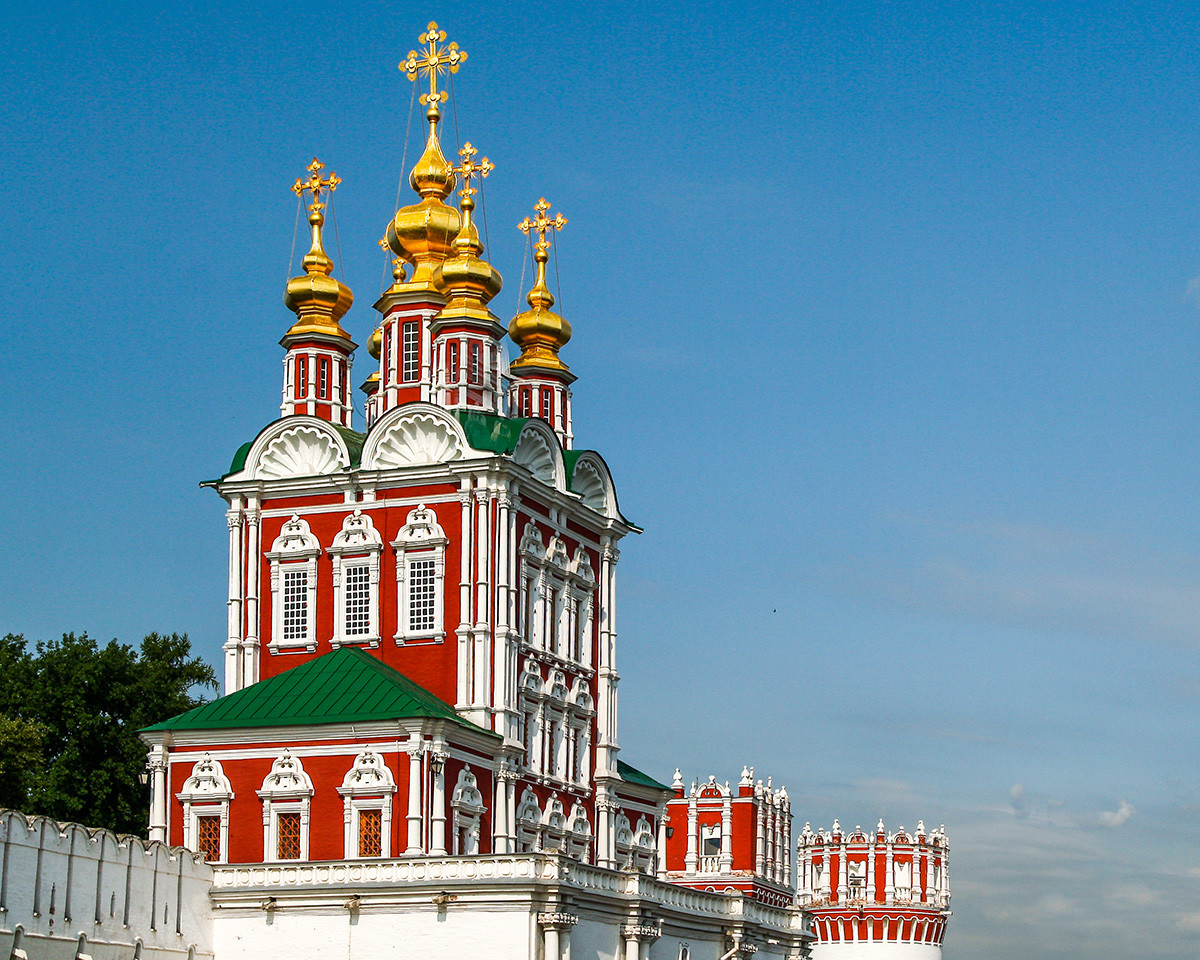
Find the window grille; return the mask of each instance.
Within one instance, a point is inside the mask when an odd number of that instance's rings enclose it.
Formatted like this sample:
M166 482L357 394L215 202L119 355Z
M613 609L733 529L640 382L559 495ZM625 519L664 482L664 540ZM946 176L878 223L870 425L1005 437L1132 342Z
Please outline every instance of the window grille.
M482 347L480 343L476 342L469 343L469 381L471 385L481 385L483 381L482 368Z
M419 326L417 322L405 322L402 327L402 381L407 382L416 382L419 378L419 351L420 347L419 334Z
M451 342L447 344L447 378L449 383L456 384L459 379L459 346L457 342Z
M360 811L358 819L358 857L378 857L382 855L382 811L378 809Z
M339 402L345 405L346 397L346 381L347 373L345 361L339 361L338 366L338 388Z
M519 417L528 418L531 412L531 392L529 388L522 388L519 394Z
M345 635L350 636L364 636L370 633L370 567L366 564L358 564L342 568L343 577L345 604Z
M325 357L319 358L318 391L318 399L328 399L329 395L329 360Z
M221 817L216 815L197 816L197 846L205 861L215 862L220 860L220 837Z
M297 813L280 813L277 817L277 860L299 860L301 855L301 815Z
M298 398L307 396L307 358L302 356L297 359L297 381L295 394Z
M541 392L541 406L540 415L542 419L549 423L553 423L553 411L552 392L550 388L543 388Z
M283 641L305 641L308 636L308 575L306 570L283 572Z
M408 575L409 589L408 597L409 601L409 630L413 632L430 631L435 629L435 614L436 586L435 563L433 559L415 559L409 561Z

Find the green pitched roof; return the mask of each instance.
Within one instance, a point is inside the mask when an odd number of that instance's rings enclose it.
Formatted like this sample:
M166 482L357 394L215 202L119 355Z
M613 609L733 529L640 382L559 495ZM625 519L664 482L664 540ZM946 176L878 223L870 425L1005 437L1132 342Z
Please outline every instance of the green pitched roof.
M151 727L147 731L206 730L365 722L413 718L445 719L484 733L489 732L460 718L449 705L375 657L354 647L343 647L294 668Z
M510 418L466 410L458 409L454 411L462 426L468 442L474 449L504 454L510 454L514 451L526 418Z
M617 766L619 776L627 782L659 789L666 791L672 791L671 787L655 780L645 773L618 759Z

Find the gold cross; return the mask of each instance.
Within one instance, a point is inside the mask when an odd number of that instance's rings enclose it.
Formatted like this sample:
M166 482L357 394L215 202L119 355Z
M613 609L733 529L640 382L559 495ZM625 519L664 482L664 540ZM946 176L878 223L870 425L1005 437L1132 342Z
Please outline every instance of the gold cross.
M309 208L311 210L321 210L325 204L320 203L320 195L323 190L333 192L342 181L332 171L328 178L322 179L318 173L326 166L315 157L312 162L306 169L310 172L307 181L298 177L292 188L299 198L306 189L312 194L313 201Z
M536 245L538 252L543 253L549 248L550 244L546 237L547 233L552 229L559 231L569 222L560 212L552 219L547 217L546 213L552 205L542 197L535 206L538 216L533 220L527 217L517 226L527 237L532 229L539 237Z
M495 169L495 165L485 156L476 164L473 158L479 151L468 141L458 152L463 161L457 166L452 167L452 172L462 177L463 187L459 194L464 199L471 197L477 192L470 184L475 175L484 180Z
M453 74L468 57L466 51L460 50L457 43L453 42L443 48L437 45L446 40L446 32L438 29L436 22L430 22L426 32L418 37L419 42L427 43L427 47L419 51L410 50L406 60L399 65L410 81L415 81L422 72L429 77L429 92L420 96L420 104L445 102L448 98L447 92L437 90L437 78L445 69Z

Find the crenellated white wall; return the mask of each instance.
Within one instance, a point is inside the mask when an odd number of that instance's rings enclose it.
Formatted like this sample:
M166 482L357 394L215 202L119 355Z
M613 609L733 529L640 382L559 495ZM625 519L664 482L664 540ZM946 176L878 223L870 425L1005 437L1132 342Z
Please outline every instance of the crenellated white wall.
M200 960L213 957L211 908L208 894L213 876L210 867L186 849L40 817L28 817L14 810L0 810L0 957L27 960Z

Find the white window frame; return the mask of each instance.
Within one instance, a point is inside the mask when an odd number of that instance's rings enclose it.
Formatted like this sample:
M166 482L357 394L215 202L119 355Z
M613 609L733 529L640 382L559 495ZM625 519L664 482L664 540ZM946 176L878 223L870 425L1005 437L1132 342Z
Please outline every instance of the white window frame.
M217 862L228 862L229 808L234 795L230 782L224 773L220 763L207 754L194 764L191 774L176 797L183 805L183 820L185 831L184 845L194 851L199 851L199 818L206 816L219 816L220 823L219 856Z
M401 528L392 544L396 558L397 598L397 629L394 638L398 645L413 642L443 642L445 638L444 612L445 600L445 554L449 541L433 510L424 504L420 504L407 515L405 526ZM430 559L434 565L433 625L431 629L411 629L409 608L410 563Z
M536 795L530 788L526 786L516 813L517 839L519 852L535 852L541 849L541 839L542 811Z
M264 780L262 787L257 793L263 805L264 862L288 863L307 861L309 857L309 826L311 798L313 793L312 781L303 768L301 761L286 751L274 760L271 771ZM279 860L278 855L278 829L279 815L297 812L300 816L300 855L298 859Z
M381 815L380 859L389 857L391 849L392 798L397 789L392 773L381 756L366 747L356 757L337 792L344 798L344 859L377 859L359 856L359 829L361 813L378 809Z
M562 802L558 797L554 795L548 802L542 820L542 838L541 843L542 849L566 853L567 818Z
M344 518L342 528L327 551L332 558L334 606L334 631L331 643L334 648L344 645L363 645L373 648L378 647L380 640L380 604L379 595L381 539L370 516L357 509ZM368 596L369 624L367 634L351 636L347 634L346 602L347 596L345 572L349 567L366 566L368 570Z
M463 856L480 854L482 816L485 809L484 800L475 776L467 763L459 773L456 785L452 794L451 804L453 812L452 855ZM464 847L462 839L464 834L471 839Z
M589 861L590 851L593 835L592 826L587 816L586 809L577 800L573 805L568 822L567 839L567 854L573 858L585 862Z
M321 552L320 544L305 520L294 514L283 526L266 557L270 562L270 579L272 598L272 633L269 648L274 652L299 651L316 652L317 559ZM304 636L300 639L284 640L284 575L288 572L305 572L307 576L307 604Z

